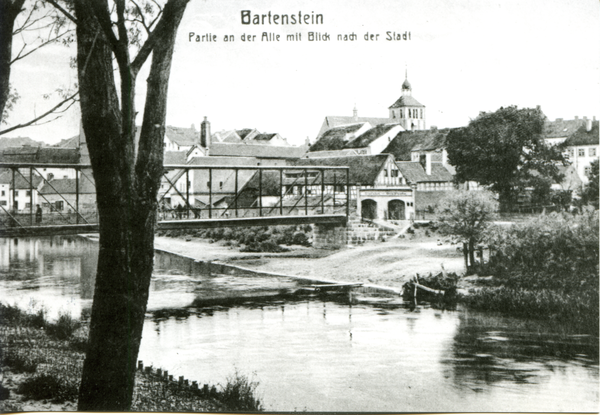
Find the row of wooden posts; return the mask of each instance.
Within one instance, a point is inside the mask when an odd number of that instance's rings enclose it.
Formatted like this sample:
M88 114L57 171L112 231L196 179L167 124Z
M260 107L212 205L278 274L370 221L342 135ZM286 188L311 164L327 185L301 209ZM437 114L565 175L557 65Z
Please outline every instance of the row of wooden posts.
M160 367L155 370L152 366L144 366L143 361L139 359L137 369L148 375L152 375L158 378L170 383L175 386L188 389L193 392L207 396L214 396L218 393L214 385L210 388L208 384L204 384L200 389L197 381L192 381L191 385L189 380L184 378L183 376L179 376L178 380L175 380L173 375L170 375L167 370L163 371Z

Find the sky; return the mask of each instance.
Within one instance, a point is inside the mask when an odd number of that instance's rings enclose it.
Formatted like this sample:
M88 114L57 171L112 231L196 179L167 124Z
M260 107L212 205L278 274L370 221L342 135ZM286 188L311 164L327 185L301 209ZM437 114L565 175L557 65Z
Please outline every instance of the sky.
M549 119L600 116L600 2L593 0L379 0L368 2L361 0L282 1L256 0L191 0L179 28L169 86L167 124L182 127L198 126L205 116L210 121L212 131L255 128L264 133L278 133L296 145L315 140L325 116L351 116L355 106L360 117L388 117L388 109L401 95L401 86L407 73L413 96L426 107L427 126L448 127L464 126L481 111L494 111L503 106L534 107L539 105ZM21 97L6 126L28 120L53 105L56 94L48 100L42 97L58 88L73 88L77 82L75 70L69 68L69 60L75 53L75 46L54 45L41 50L14 65L11 83ZM58 121L15 131L6 136L25 136L52 144L79 132L79 112L74 108ZM242 24L242 10L249 10L251 15L323 15L323 24L268 24ZM139 75L137 86L137 109L143 111L146 73ZM410 40L387 41L387 32L410 33ZM330 40L308 41L309 32L315 32ZM280 41L260 41L264 32L272 36L280 35ZM196 35L216 36L216 41L195 41ZM355 41L340 41L338 35L356 34ZM301 41L287 41L287 34L300 34ZM255 41L242 41L242 35L256 35ZM223 37L231 35L235 39L226 43ZM379 38L365 40L366 33Z

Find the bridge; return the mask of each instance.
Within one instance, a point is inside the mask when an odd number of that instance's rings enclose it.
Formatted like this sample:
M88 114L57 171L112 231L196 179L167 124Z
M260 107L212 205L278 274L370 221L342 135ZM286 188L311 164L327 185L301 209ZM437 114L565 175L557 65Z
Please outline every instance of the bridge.
M210 165L210 159L196 161L197 165L165 165L158 196L157 230L306 224L345 225L350 211L351 190L348 167L340 167L229 165ZM8 163L0 161L0 236L91 233L98 231L98 217L95 186L91 166L79 164Z

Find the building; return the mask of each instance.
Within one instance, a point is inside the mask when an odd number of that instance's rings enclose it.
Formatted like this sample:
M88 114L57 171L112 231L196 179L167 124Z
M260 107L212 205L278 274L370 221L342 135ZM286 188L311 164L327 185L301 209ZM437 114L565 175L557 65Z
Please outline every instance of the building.
M587 119L578 129L560 144L560 147L565 150L566 155L569 160L584 184L588 183L589 179L588 177L591 171L591 162L599 158L599 150L600 139L599 122L594 120Z
M32 176L28 172L22 172L15 170L10 170L6 169L0 173L0 211L6 211L29 212L31 208L35 206L40 203L40 197L38 193L44 184L44 180L42 176L34 172Z
M371 219L406 220L414 216L414 201L412 189L409 185L396 164L393 156L388 154L377 154L340 157L328 157L304 158L297 160L294 164L299 167L324 166L349 166L349 178L337 172L326 173L325 180L325 190L331 197L335 194L337 200L343 201L346 194L346 185L350 185L350 204L355 206L362 218ZM298 197L307 194L311 196L319 197L321 193L321 177L315 172L310 172L315 176L308 178L310 185L306 187L303 169L295 174L299 174L297 183L286 183L286 189L285 194L289 197ZM288 181L295 178L287 177ZM338 176L332 178L333 173Z
M402 96L396 100L396 102L389 107L389 117L392 122L398 122L406 130L422 130L426 129L426 107L418 101L412 96L412 87L406 76L402 86Z

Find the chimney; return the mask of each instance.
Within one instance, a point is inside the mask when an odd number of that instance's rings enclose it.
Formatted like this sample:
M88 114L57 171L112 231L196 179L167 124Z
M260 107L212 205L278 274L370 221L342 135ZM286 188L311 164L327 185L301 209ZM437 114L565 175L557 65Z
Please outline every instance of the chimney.
M211 143L211 139L210 122L207 121L207 117L205 115L204 119L201 124L200 133L200 145L207 150L209 149Z
M196 124L192 123L190 129L195 132L196 130L195 129L195 125Z
M356 121L358 120L358 115L356 105L355 105L353 109L353 120Z
M586 123L586 130L587 132L591 131L592 127L592 120L588 119L585 119Z
M577 120L580 118L577 116L575 116L574 119Z

